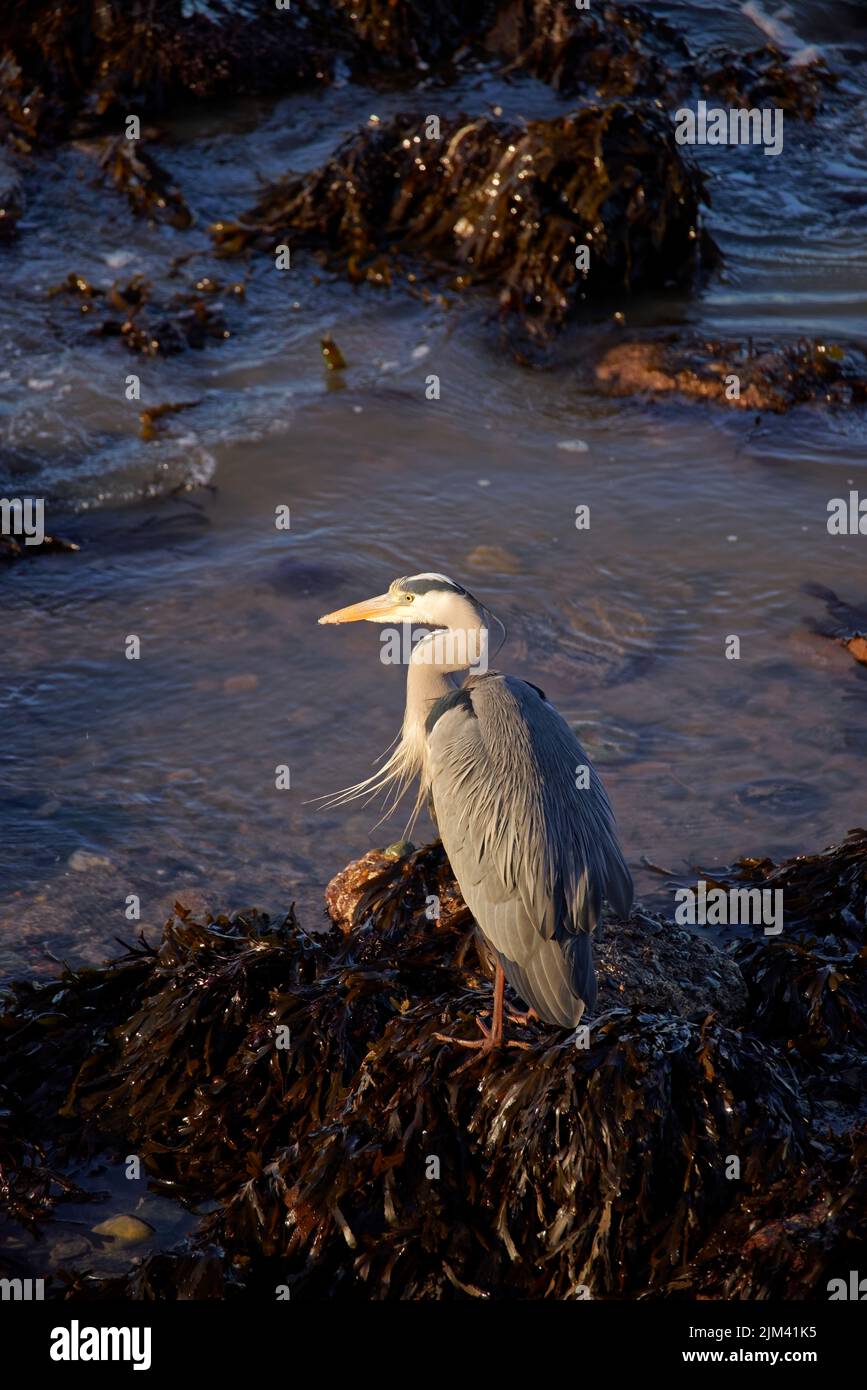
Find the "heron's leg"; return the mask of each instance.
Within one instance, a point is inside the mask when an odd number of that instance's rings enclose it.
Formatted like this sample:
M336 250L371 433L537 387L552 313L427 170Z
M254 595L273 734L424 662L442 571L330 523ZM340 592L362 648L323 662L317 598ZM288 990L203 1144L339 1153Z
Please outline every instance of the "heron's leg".
M503 1047L504 1017L504 1000L505 976L501 966L497 964L495 977L492 1022L490 1030L477 1016L476 1023L483 1035L481 1040L465 1040L438 1033L433 1035L439 1040L472 1050L482 1056ZM510 1040L505 1046L529 1050L529 1044ZM458 1071L464 1070L462 1066Z
M494 996L491 1037L493 1047L501 1045L503 1038L503 1024L505 975L501 965L497 963L494 988Z

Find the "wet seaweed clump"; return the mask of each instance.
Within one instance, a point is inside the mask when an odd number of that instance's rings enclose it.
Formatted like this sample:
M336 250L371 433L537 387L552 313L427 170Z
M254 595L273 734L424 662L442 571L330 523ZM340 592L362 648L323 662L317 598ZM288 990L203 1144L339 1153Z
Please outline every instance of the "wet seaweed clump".
M60 5L51 0L9 0L0 41L0 60L16 73L26 96L27 113L32 137L65 138L70 134L137 111L152 119L181 100L198 100L290 90L328 80L335 46L328 41L323 7L314 0L295 0L286 11L265 0L209 0L207 6L189 6L182 0L72 0Z
M13 535L0 533L0 564L31 558L48 553L74 553L79 551L80 545L73 540L53 535L45 535L37 542Z
M667 98L681 86L677 74L691 56L686 42L668 22L649 13L645 6L604 4L579 11L566 0L507 0L500 4L483 40L486 51L506 62L505 73L520 71L530 73L566 97L589 91L604 99L642 97Z
M195 283L193 287L178 291L167 298L156 298L152 283L139 273L126 282L116 281L106 290L93 285L84 277L72 271L61 284L52 287L47 293L52 297L60 295L75 301L82 316L97 320L89 330L94 337L118 339L129 351L147 356L170 355L189 348L202 349L210 338L225 342L232 334L223 311L224 300L214 297L219 284L207 277ZM242 287L233 285L232 294L239 299Z
M107 177L126 197L134 214L184 230L192 225L192 215L181 193L171 182L171 178L154 157L141 147L141 143L128 140L124 135L106 140L99 158L100 166Z
M767 106L781 107L789 115L811 120L819 112L825 95L838 83L821 58L795 62L771 45L741 53L718 45L696 52L670 22L649 12L649 6L607 3L579 11L566 0L507 0L498 6L483 39L484 50L506 62L506 72L527 71L565 96L596 96L608 100L649 96L669 106L703 93L731 106L753 108Z
M151 1255L123 1281L67 1269L50 1296L205 1297L328 1297L421 1299L694 1296L817 1296L845 1259L864 1212L853 1164L860 1149L844 1125L816 1134L817 1108L802 1080L804 1059L758 1011L756 1030L738 965L717 947L639 912L627 923L609 922L599 956L603 987L595 1017L573 1034L513 1019L510 1035L527 1046L471 1061L436 1035L470 1036L492 998L488 966L440 845L371 852L328 885L329 931L307 934L291 913L280 923L254 912L200 921L178 908L156 949L141 942L108 966L14 989L0 1020L8 1077L33 1131L64 1153L140 1154L152 1188L212 1208L184 1246ZM814 858L802 891L818 890L831 921L863 890L863 841ZM770 1258L801 1232L810 1256L787 1264ZM740 1179L730 1181L731 1154L739 1157ZM791 887L802 870L782 867ZM642 959L641 928L653 938Z
M691 280L714 258L715 248L699 227L699 205L705 193L701 175L682 158L671 128L655 108L589 107L570 116L518 126L490 118L444 120L435 138L427 138L425 117L405 116L372 125L347 141L330 161L310 175L285 178L268 188L258 205L236 223L217 223L211 230L221 255L236 254L254 245L270 251L281 240L320 251L326 263L347 273L352 280L389 284L400 268L410 274L420 264L432 275L450 275L449 284L459 291L476 284L499 286L500 309L530 333L543 336L589 301Z
M749 890L781 890L786 930L777 940L763 935L738 945L735 954L750 992L751 1028L764 1039L772 1039L814 1060L820 1054L849 1046L862 1050L867 1035L867 831L852 830L844 841L821 854L800 856L777 865L771 860L741 859L730 881Z
M859 348L806 340L790 343L716 341L675 333L627 341L606 350L594 368L595 384L613 395L646 394L651 396L673 394L689 399L710 401L745 410L781 413L797 405L811 403L845 407L867 405L867 359ZM737 382L737 394L733 394L732 380Z
M351 71L356 80L370 79L371 74L406 82L409 75L416 80L429 72L455 63L476 51L478 37L485 30L496 7L495 0L333 0L324 10L329 12L332 32L342 36L339 41L346 51Z
M79 1189L61 1172L50 1166L44 1147L28 1137L25 1131L29 1119L19 1098L5 1085L0 1082L0 1231L9 1234L16 1224L37 1235L42 1221L48 1217L58 1200L66 1196L80 1196Z
M702 89L725 105L746 108L780 107L789 116L812 121L821 109L825 98L838 84L838 77L828 69L823 59L817 57L801 62L794 62L772 46L767 45L742 54L722 47L715 47L703 54L695 67Z

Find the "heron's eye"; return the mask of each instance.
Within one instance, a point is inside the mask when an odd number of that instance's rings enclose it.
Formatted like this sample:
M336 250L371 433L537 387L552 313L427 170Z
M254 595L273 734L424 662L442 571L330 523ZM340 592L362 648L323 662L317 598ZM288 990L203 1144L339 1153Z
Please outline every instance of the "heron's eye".
M405 603L413 603L415 595L411 594L405 594Z

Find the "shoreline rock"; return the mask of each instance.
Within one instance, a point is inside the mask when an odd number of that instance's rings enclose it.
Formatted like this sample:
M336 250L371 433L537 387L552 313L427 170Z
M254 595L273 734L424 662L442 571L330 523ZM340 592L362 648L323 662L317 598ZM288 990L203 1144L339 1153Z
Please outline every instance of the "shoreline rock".
M746 411L766 411L781 414L799 404L816 403L842 407L867 405L867 358L860 348L801 339L793 343L712 340L691 334L670 331L650 337L628 340L607 349L593 369L595 385L610 395L657 397L671 395L687 400L701 400ZM737 377L739 395L727 395L729 378Z
M497 286L500 315L513 316L528 336L543 338L592 301L669 284L694 282L718 257L717 247L700 228L700 204L706 197L702 174L682 156L671 127L654 106L615 105L586 107L572 115L518 125L487 117L443 119L437 135L428 139L424 114L407 114L368 126L347 141L318 171L272 184L255 207L235 222L216 222L211 230L219 255L235 255L253 246L269 250L289 239L293 247L317 250L351 281L390 284L399 275L413 282L419 270L460 291L477 284ZM586 247L588 267L578 264Z
M272 1297L288 1283L293 1297L434 1298L717 1297L823 1297L826 1280L845 1271L853 1240L865 1234L863 1092L854 1084L862 1059L867 833L860 830L829 851L780 864L744 859L731 881L784 884L789 908L785 938L737 941L726 951L649 916L607 926L599 952L603 991L586 1040L534 1023L509 1025L526 1049L472 1061L434 1036L443 1031L471 1037L492 988L440 845L372 851L331 881L327 932L303 933L292 913L280 924L252 912L200 923L179 909L156 948L141 943L104 968L13 988L0 1019L9 1106L16 1132L38 1132L60 1160L83 1152L140 1156L152 1190L213 1208L184 1247L150 1253L131 1274L99 1280L80 1268L50 1281L49 1297ZM851 965L825 969L830 936L849 947ZM798 1259L780 1258L796 1238Z

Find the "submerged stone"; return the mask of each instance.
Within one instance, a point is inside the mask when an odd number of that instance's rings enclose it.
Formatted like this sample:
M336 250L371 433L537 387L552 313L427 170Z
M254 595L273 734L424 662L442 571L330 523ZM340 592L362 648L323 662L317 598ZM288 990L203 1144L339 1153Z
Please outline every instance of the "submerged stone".
M128 1214L118 1214L101 1222L92 1228L94 1234L105 1236L123 1245L129 1245L141 1243L150 1239L154 1233L154 1228L139 1218Z

